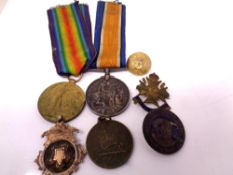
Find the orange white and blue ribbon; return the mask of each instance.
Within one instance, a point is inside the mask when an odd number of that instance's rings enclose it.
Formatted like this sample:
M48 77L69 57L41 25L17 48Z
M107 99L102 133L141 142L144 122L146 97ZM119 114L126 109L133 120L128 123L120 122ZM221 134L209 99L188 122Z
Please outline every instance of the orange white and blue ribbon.
M96 61L92 64L92 68L126 68L125 41L125 28L126 8L124 4L113 2L107 2L99 1L97 7L96 17L95 34L94 43L97 53L97 57Z
M91 27L89 12L87 5L80 4L77 2L67 5L63 6L59 6L52 8L47 11L49 22L50 35L52 44L53 52L53 58L58 75L67 76L72 75L76 76L82 73L85 67L91 63L96 54L94 46L92 42Z

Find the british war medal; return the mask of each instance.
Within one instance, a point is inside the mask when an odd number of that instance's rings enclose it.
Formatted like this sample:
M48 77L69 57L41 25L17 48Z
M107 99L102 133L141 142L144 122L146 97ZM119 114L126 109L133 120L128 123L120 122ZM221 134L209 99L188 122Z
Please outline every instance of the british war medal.
M126 85L120 80L110 75L110 69L118 70L126 67L125 48L125 5L117 2L107 2L99 1L97 7L96 22L94 44L97 51L97 60L92 64L92 68L105 71L105 76L101 77L90 84L86 92L87 104L92 111L99 116L98 122L90 131L87 138L86 145L88 153L92 161L97 165L103 168L116 168L124 164L129 159L133 146L133 140L130 131L122 123L112 120L113 117L123 112L126 108L129 102L129 91Z

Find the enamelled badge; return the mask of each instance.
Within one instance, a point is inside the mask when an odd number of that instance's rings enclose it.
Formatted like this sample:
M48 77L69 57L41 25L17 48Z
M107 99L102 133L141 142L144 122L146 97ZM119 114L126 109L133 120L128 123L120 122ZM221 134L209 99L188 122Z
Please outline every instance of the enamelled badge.
M133 98L134 102L140 104L142 108L148 112L144 120L143 125L143 133L145 138L147 142L154 150L164 154L169 154L177 152L184 144L185 136L185 132L184 127L181 121L174 113L170 111L170 108L166 101L169 97L166 85L160 81L158 76L154 73L149 75L149 77L144 78L140 81L140 85L137 86L137 90L139 91L139 95L138 95ZM144 104L147 103L155 105L157 108L153 109ZM144 101L139 97L144 95L145 99ZM162 102L162 105L158 105Z
M125 5L117 2L107 2L99 1L97 7L94 44L97 51L97 60L92 64L92 68L105 70L105 76L101 77L90 84L86 92L87 104L92 111L99 116L98 122L89 132L86 143L87 151L92 161L99 166L103 168L116 168L124 164L129 158L131 154L133 146L133 140L130 131L122 123L112 120L113 117L123 112L126 108L129 102L130 95L127 87L121 80L117 79L110 75L110 70L112 69L117 70L126 67L125 48Z
M88 66L95 56L95 49L91 39L91 26L88 7L89 6L75 2L68 5L58 6L47 11L49 24L49 28L53 54L53 59L58 75L68 78L69 82L62 82L51 85L40 95L38 102L38 109L41 115L48 121L56 123L56 125L42 135L47 137L47 140L44 145L44 150L39 152L36 162L41 170L42 170L44 175L56 174L63 175L68 175L77 170L77 166L82 160L86 152L82 146L78 144L75 135L78 130L64 123L67 122L78 116L81 112L85 104L85 95L82 89L78 86L76 84L78 80L72 79L71 77L81 76L84 71Z

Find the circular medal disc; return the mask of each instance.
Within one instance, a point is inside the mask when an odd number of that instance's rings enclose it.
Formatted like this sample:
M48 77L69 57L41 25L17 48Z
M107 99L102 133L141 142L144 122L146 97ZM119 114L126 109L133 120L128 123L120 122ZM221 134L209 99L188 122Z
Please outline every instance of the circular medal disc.
M185 131L182 123L178 117L175 114L168 110L160 109L155 109L147 114L146 118L144 120L143 126L143 130L144 136L149 145L155 150L161 153L165 154L169 154L177 152L183 145L184 144L185 136Z
M85 95L82 89L74 83L72 82L59 82L61 83L57 83L50 86L43 92L39 98L38 103L38 108L41 115L46 119L52 122L56 122L60 120L62 118L66 122L73 119L78 116L81 112L85 104Z
M76 153L74 145L69 142L65 140L60 140L53 143L51 143L45 151L44 154L44 162L46 169L53 173L59 173L63 172L67 170L72 166L75 161L76 157Z
M102 117L112 117L117 115L124 111L128 104L129 100L129 91L126 85L121 81L115 78L111 77L108 80L104 77L101 78L96 80L90 84L86 92L87 103L91 110L98 115Z
M99 121L91 130L88 135L86 143L87 150L90 157L95 164L103 168L107 168L109 169L116 168L126 163L130 156L133 148L133 141L132 136L129 130L122 124L116 121L108 120L102 120L104 121Z
M135 53L130 56L129 57L127 63L128 70L132 73L136 75L144 75L149 72L149 71L151 67L151 61L149 57L149 56L142 52L137 52Z

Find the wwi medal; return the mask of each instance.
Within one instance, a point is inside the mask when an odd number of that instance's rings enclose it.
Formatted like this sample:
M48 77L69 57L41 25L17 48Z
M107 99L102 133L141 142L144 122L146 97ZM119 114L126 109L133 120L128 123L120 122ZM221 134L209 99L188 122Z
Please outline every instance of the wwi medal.
M49 87L43 92L39 98L38 103L38 108L41 115L46 119L52 122L56 122L59 121L60 117L62 116L63 121L67 121L71 120L80 114L85 104L85 95L83 91L80 87L76 85L74 81L70 81L68 82L63 82L54 84Z
M143 124L143 130L144 136L148 144L155 150L161 153L165 154L169 154L177 152L184 144L185 136L185 132L184 127L181 121L174 113L170 111L170 108L166 102L169 97L165 83L161 82L156 74L150 74L149 77L144 78L140 81L140 85L136 86L140 94L133 98L134 102L140 104L148 113L145 118ZM149 103L153 104L158 108L152 109L145 105L145 103ZM143 102L139 95L147 97ZM159 101L163 102L163 105L159 106Z
M94 81L88 88L86 94L88 107L89 106L93 112L102 117L116 116L117 115L121 113L127 107L129 100L129 91L127 87L122 81L117 79L113 77L108 74L105 75L105 76L101 78Z
M92 64L92 68L97 69L105 69L105 76L96 80L90 84L86 92L87 104L92 111L99 116L98 122L89 132L86 143L88 153L92 161L97 165L103 168L116 168L126 163L130 156L133 146L133 140L129 130L122 123L114 121L111 118L123 112L127 107L129 100L129 91L126 85L122 81L110 76L109 69L115 69L115 70L126 67L125 54L125 7L123 4L115 2L108 2L98 1L95 31L95 42L94 44L97 50L97 60Z
M95 55L95 48L91 41L90 22L88 6L75 2L68 5L58 6L47 11L49 23L50 36L52 43L53 59L57 72L61 76L66 77L70 80L67 82L62 82L54 84L45 89L39 98L38 103L38 109L41 115L48 121L56 123L54 127L47 131L42 136L47 136L47 140L44 145L44 150L39 152L36 162L41 170L43 171L43 175L49 175L53 174L62 175L69 175L77 170L80 162L81 164L86 152L82 146L78 144L74 133L78 131L78 130L63 123L72 120L80 114L85 104L85 95L82 89L75 84L81 79L83 71L89 66L89 63ZM72 76L78 76L81 77L77 80L70 78Z

